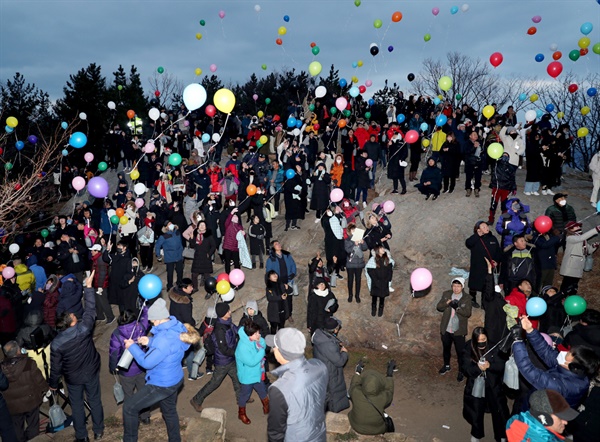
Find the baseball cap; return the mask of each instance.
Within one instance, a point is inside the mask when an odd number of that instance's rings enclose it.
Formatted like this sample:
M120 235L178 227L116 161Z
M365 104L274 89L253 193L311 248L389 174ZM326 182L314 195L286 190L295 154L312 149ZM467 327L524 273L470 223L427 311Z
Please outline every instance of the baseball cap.
M94 245L90 248L88 249L91 251L100 251L102 250L102 246L100 244L96 244Z
M290 361L300 358L304 355L306 344L306 338L302 332L295 328L286 327L288 328L283 328L277 331L276 335L267 335L265 338L266 345L279 350L285 360Z
M561 394L554 390L548 389L535 391L530 397L530 413L538 420L542 421L543 413L549 414L553 414L566 421L570 421L576 418L579 413L570 407L567 402ZM553 423L549 422L547 426L551 425Z

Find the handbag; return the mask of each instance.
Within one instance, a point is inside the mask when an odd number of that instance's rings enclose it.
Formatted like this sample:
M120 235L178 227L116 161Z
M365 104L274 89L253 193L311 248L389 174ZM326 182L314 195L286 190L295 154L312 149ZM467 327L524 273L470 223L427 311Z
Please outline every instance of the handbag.
M190 247L185 247L183 250L183 258L192 259L194 259L195 249Z
M395 426L393 420L387 413L383 412L380 411L371 401L368 397L369 396L365 395L365 399L373 406L382 417L384 422L385 428L385 433L394 433L395 431Z
M482 374L475 379L471 395L476 398L484 398L485 396L485 376Z
M503 383L509 388L515 390L519 390L519 371L513 356L511 355L508 360L505 364L505 369L503 379Z

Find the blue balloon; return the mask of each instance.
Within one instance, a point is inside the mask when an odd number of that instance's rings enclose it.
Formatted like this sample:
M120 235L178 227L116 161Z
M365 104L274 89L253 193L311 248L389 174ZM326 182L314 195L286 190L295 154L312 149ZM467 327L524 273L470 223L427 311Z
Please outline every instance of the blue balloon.
M542 117L543 115L543 111L541 109L537 109L536 111L536 115L538 119Z
M204 133L201 138L203 143L207 143L209 142L211 137L210 136L208 133Z
M296 127L296 123L297 121L295 117L289 117L287 121L287 125L289 128L293 128Z
M400 113L397 117L397 122L401 124L402 123L405 121L405 115L401 114Z
M68 156L68 152L69 153L67 149L63 149L61 153L62 153L63 156Z
M442 114L436 118L436 125L440 127L445 125L447 122L447 116Z
M356 97L360 94L359 88L356 86L352 86L349 91L350 96L355 98Z
M162 280L157 276L153 274L147 274L141 278L138 284L138 289L140 296L147 300L150 300L155 298L161 293L163 285Z
M371 99L368 100L368 102L369 106L373 106L375 104L375 100L371 98Z
M521 101L525 101L527 98L527 94L523 93L521 93L518 98Z
M457 13L459 9L458 6L453 6L450 11L453 15Z
M16 149L19 151L23 149L24 147L24 142L22 141L17 141L15 144Z
M300 119L296 120L296 128L301 128L303 123L302 124L302 120L298 120Z
M427 131L429 127L427 123L423 122L420 126L420 128L422 132L426 132Z
M7 125L6 127L5 125L5 129L6 133L12 133L14 130L15 129L11 127Z
M296 174L294 170L292 169L287 169L285 173L287 179L293 179Z
M352 65L353 68L357 68L358 67L358 63L357 62L353 62Z
M433 101L436 106L440 104L441 102L441 100L437 97L435 97Z
M80 148L84 147L87 143L87 136L81 132L76 132L71 135L71 136L69 140L69 144L73 147L76 148Z
M597 212L600 212L600 199L597 203L596 210L597 208Z
M62 122L61 125L62 129L66 129L65 130L68 128L68 124L66 122Z
M289 22L290 21L290 17L287 15L286 14L283 18L285 22Z
M394 47L390 45L388 48L388 52L392 52L394 49Z
M344 87L347 86L347 80L343 78L342 77L339 81L339 83L340 87Z
M542 53L538 53L535 57L535 61L538 62L542 62L544 59L545 58L543 54Z
M545 300L539 297L531 297L527 302L526 307L526 311L528 315L534 317L538 317L542 315L546 312L547 308L547 304Z
M587 90L587 95L591 97L595 96L597 93L597 89L592 87Z
M587 35L593 30L593 24L589 22L588 22L581 24L580 30L582 34Z
M546 111L549 112L553 112L555 108L555 106L551 103L546 106Z

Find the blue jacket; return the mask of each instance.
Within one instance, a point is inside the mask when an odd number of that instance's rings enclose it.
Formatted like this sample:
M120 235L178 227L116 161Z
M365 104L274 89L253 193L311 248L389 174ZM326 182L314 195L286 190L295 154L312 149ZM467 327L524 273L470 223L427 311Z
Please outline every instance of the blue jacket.
M257 341L250 341L243 327L238 330L239 340L235 353L235 357L237 368L238 379L241 384L251 384L261 382L264 368L263 360L265 356L265 351L266 345L265 341L262 337Z
M574 373L560 366L557 361L558 351L550 347L538 331L534 329L532 332L527 334L528 340L536 353L542 361L548 368L547 370L539 369L533 365L527 353L527 350L523 342L516 342L513 346L513 352L515 361L520 372L523 376L536 390L549 389L555 390L562 395L572 408L577 408L583 398L587 393L589 385L589 380L585 377L581 377Z
M171 316L169 321L153 327L150 331L154 336L149 340L147 353L145 352L136 344L131 345L129 349L135 360L142 368L146 370L146 383L152 385L163 387L170 387L179 383L183 378L183 371L181 367L181 362L186 352L190 345L181 341L180 337L181 333L186 333L187 329L175 317Z
M296 263L289 252L282 250L282 256L286 265L288 274L287 277L287 282L292 281L295 277L297 273ZM267 260L266 265L266 274L273 269L278 274L280 279L282 279L282 275L280 273L280 269L279 260L275 253L271 252ZM284 282L286 282L284 277Z
M277 171L275 177L273 177L273 175L275 171L270 169L267 175L268 183L266 184L271 185L271 180L273 180L272 186L273 185L274 186L276 191L281 191L283 186L283 182L285 181L285 177L283 168L280 167Z
M522 412L522 413L515 415L508 420L506 428L508 440L513 441L558 442L564 440L547 429L536 419L532 416L530 412ZM526 431L524 435L522 435L523 431Z
M116 233L117 231L117 225L113 224L110 222L110 218L108 215L108 210L110 209L103 208L100 212L100 230L101 228L104 233Z
M504 248L512 244L512 237L516 234L527 234L531 233L531 228L526 214L529 213L529 206L522 204L518 198L512 198L507 201L505 205L507 212L502 214L499 218L496 225L496 230L502 237L502 247ZM516 214L512 209L512 203L515 201L519 202L523 209Z
M38 261L36 255L32 255L26 260L26 264L35 276L36 285L35 290L43 290L47 279L47 275L46 274L45 269L37 264Z
M180 232L177 229L172 231L168 231L159 237L155 245L155 252L157 257L160 257L160 250L163 249L164 253L164 264L177 262L183 260L183 245Z

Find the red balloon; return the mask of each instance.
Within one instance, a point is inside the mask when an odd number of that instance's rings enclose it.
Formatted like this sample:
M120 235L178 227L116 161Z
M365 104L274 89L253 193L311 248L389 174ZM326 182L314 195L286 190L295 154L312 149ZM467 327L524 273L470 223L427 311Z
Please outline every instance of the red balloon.
M562 53L559 51L555 51L552 56L554 60L558 60L562 57Z
M283 42L281 38L277 38L276 40L276 44L278 45L282 45Z
M581 48L580 51L579 50L581 56L583 56L587 55L589 51L588 48Z
M273 116L273 121L277 122L280 121L280 116L276 114L276 115Z
M563 69L562 63L558 61L553 61L548 65L547 70L548 74L553 78L555 78L559 75L560 75Z
M156 97L159 97L161 93L159 92L161 91L156 90L154 93Z
M200 137L201 133L199 130L195 130L194 134L196 135L194 136Z
M318 130L317 131L320 129L320 125L317 123L316 122L313 126L314 130Z
M533 26L528 29L527 34L532 35L533 35L537 32L537 28Z
M214 117L216 113L216 108L212 105L208 105L205 110L206 115L207 115L210 117Z
M503 55L497 51L490 56L490 64L491 62L492 66L497 67L503 62Z
M359 91L361 94L366 92L366 87L364 85L360 85L359 87Z
M228 282L229 282L229 275L226 273L220 273L217 278L217 282L224 280Z
M578 90L578 86L576 84L572 84L568 86L568 90L570 93L574 93Z
M0 148L0 155L4 154L3 153L3 148Z
M419 133L415 130L410 130L406 133L405 137L405 141L410 144L412 144L418 141L419 137Z
M544 234L550 231L552 227L552 221L550 217L543 215L537 217L534 222L534 226L537 231L541 234Z
M311 42L310 47L313 48L317 45L316 44L315 42Z
M22 186L21 185L20 183L17 183L14 188L15 192L16 191L20 190Z

